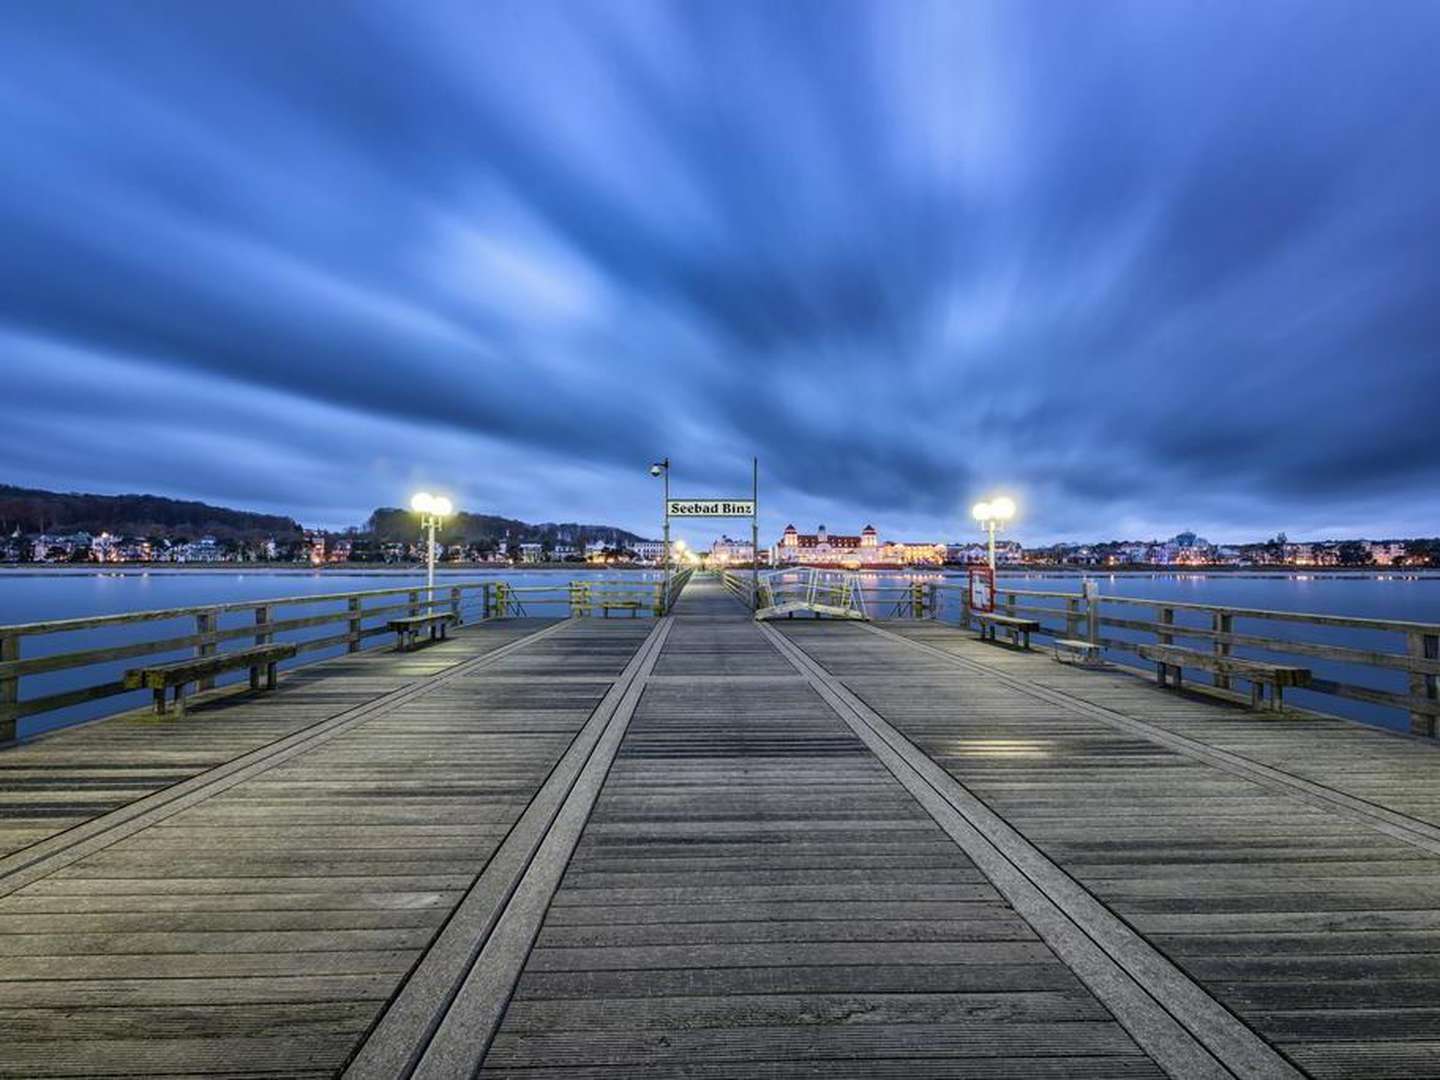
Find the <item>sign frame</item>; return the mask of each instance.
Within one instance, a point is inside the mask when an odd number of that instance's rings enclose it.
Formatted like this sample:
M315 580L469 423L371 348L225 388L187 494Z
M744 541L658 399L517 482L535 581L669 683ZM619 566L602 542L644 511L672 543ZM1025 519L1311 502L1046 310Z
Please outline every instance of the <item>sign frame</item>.
M995 608L995 571L987 564L968 566L967 597L971 611L991 613Z
M667 498L666 515L671 518L752 518L756 516L756 502L755 498L694 497L690 498Z

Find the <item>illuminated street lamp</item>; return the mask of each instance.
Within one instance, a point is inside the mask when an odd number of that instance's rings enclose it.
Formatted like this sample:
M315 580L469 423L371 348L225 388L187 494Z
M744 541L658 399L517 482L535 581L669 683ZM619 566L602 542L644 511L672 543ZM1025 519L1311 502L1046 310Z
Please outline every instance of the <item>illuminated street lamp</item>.
M442 496L434 496L426 492L421 492L413 495L410 506L413 511L422 515L421 525L428 535L427 558L427 581L428 599L433 600L435 565L436 531L442 519L453 512L453 507L449 499Z
M669 485L670 462L668 458L652 464L649 475L656 478L664 477L663 504L664 509L663 522L663 560L664 596L668 605L670 578L670 562Z
M972 515L988 533L988 543L989 565L993 573L996 567L996 558L995 535L997 530L1014 517L1016 510L1015 502L1008 497L1000 496L987 501L976 503L972 509Z

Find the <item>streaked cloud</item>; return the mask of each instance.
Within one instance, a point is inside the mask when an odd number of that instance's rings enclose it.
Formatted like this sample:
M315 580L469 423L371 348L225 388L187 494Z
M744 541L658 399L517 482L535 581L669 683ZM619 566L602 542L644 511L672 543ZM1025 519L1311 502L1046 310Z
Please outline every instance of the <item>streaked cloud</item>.
M873 521L891 535L965 535L968 502L996 486L1018 495L1023 539L1165 534L1190 526L1212 536L1440 533L1434 402L1440 398L1440 203L1436 202L1440 13L1432 4L922 3L367 2L336 8L157 1L11 7L0 59L0 450L9 482L211 498L340 526L424 483L449 488L464 506L534 519L587 518L652 531L658 494L643 467L669 453L686 494L743 490L752 453L762 458L766 524Z

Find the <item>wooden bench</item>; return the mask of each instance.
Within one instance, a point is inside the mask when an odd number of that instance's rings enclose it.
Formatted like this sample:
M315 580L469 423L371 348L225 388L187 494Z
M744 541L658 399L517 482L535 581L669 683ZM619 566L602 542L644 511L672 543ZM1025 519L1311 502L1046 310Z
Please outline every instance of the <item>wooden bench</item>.
M1137 651L1141 657L1156 662L1158 683L1164 687L1171 676L1177 690L1182 684L1184 666L1221 675L1237 677L1249 682L1251 690L1250 707L1258 709L1263 701L1263 687L1271 686L1270 708L1275 711L1283 710L1283 690L1285 686L1303 687L1311 681L1311 669L1239 658L1170 645L1140 645Z
M165 716L165 691L172 686L176 717L184 716L184 688L189 683L199 681L229 670L249 668L251 690L260 690L260 669L265 670L265 688L274 690L276 683L276 666L278 662L296 656L298 649L294 643L272 643L239 650L161 664L154 664L125 671L122 684L128 689L151 688L154 692L155 714Z
M1103 666L1103 645L1086 640L1057 638L1052 641L1055 659L1061 662L1073 662L1083 666Z
M452 612L447 611L390 619L387 624L389 629L397 632L397 651L406 651L416 646L419 632L428 628L430 640L444 639L449 626L459 622L458 617Z
M1019 618L996 614L992 612L975 612L975 618L979 621L980 639L995 641L997 628L1003 629L1013 645L1020 646L1023 636L1023 648L1030 649L1030 633L1040 631L1041 627L1037 620Z

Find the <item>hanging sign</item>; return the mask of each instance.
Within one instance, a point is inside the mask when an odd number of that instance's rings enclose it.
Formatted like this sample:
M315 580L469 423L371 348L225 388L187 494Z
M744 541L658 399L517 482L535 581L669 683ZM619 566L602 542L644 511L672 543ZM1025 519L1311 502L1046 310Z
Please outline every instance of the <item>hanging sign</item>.
M674 498L667 501L667 515L673 517L753 517L755 513L755 499L694 498L686 499Z

